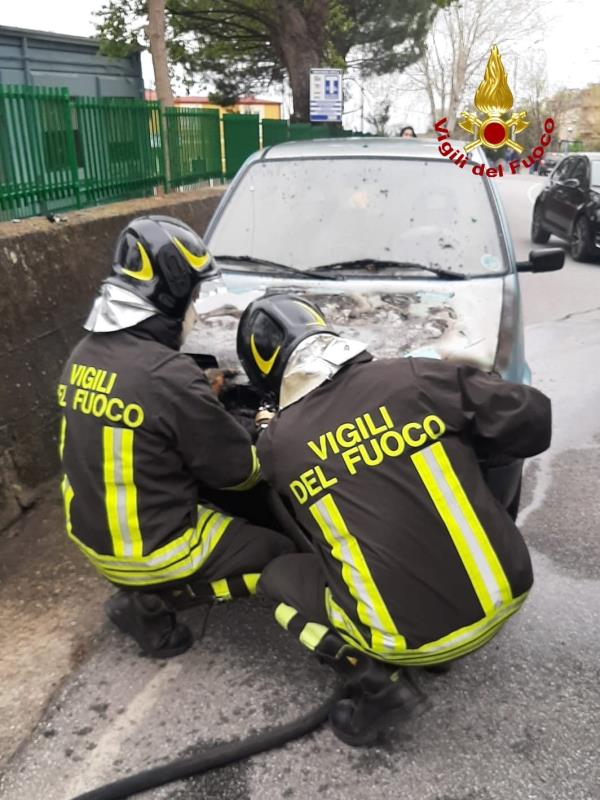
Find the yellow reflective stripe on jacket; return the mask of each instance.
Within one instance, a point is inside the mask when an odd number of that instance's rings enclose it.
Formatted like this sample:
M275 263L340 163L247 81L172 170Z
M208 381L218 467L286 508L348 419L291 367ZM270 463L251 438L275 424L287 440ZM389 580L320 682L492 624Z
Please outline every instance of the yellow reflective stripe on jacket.
M336 608L333 599L328 606L328 614L338 635L355 648L381 660L394 664L422 666L439 663L461 657L480 648L493 638L510 616L517 612L527 598L528 593L526 592L489 616L455 631L440 639L426 644L416 649L410 649L400 643L395 651L391 649L379 650L369 646L355 627L340 608ZM346 616L346 626L342 621L342 616Z
M359 620L371 629L373 648L380 649L395 647L397 637L403 639L398 632L386 606L373 579L366 561L356 538L349 532L345 522L331 494L328 494L310 507L311 512L331 548L333 557L342 564L342 577L357 605L357 612Z
M130 429L117 428L103 426L103 465L107 518L115 556L130 556L137 558L142 557L143 547L137 510L137 492L134 481L133 454L134 431Z
M66 436L66 429L67 425L66 416L62 415L60 423L59 444L59 456L62 462L64 451L65 442Z
M211 512L210 518L204 526L204 531L200 540L194 548L186 552L183 556L171 556L170 563L157 567L149 562L153 555L142 560L133 559L126 561L98 555L72 535L71 538L77 543L99 571L112 582L124 585L149 585L182 579L196 572L207 560L217 545L233 518L216 512Z
M483 528L449 460L442 443L438 442L410 456L436 508L448 530L469 577L486 616L512 601L512 593L508 580Z
M474 651L488 642L494 636L507 620L511 616L519 610L528 596L527 591L505 606L477 622L459 629L440 639L426 644L417 649L407 650L392 656L385 654L385 659L401 664L425 664L436 663L460 657Z
M326 586L325 595L325 603L327 614L334 628L345 641L365 651L370 650L369 644L358 628L341 607L334 600L330 588Z
M99 554L82 543L79 544L89 557L102 566L128 569L135 568L141 570L167 566L174 562L179 561L184 557L196 546L206 527L218 512L198 506L198 511L200 512L195 526L187 529L179 536L147 555L139 558L119 558L109 555Z
M249 476L242 482L236 485L228 487L223 487L228 491L246 491L254 487L259 481L261 477L260 465L256 451L256 449L253 445L251 449L252 463L251 470Z
M65 474L61 483L61 487L63 498L65 518L67 535L72 538L72 526L70 510L74 495L74 491L72 488L67 476Z

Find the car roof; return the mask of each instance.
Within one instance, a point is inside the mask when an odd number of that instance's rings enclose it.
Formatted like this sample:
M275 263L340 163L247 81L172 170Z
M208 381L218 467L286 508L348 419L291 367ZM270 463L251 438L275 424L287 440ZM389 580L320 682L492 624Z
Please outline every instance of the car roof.
M430 159L443 160L447 157L439 153L439 144L436 139L418 138L413 139L388 137L349 137L345 138L322 139L295 141L278 144L265 149L262 153L261 160L316 158L321 157L401 158ZM448 140L453 147L460 149L466 142ZM483 160L477 147L475 160Z
M588 158L591 160L600 160L600 152L570 152L563 155L573 157L583 156Z

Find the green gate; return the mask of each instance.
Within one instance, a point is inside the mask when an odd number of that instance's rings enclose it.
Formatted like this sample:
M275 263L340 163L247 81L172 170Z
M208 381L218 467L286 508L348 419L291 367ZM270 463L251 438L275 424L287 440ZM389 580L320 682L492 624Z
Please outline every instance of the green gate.
M211 178L220 178L222 174L219 110L215 109L186 109L173 107L165 109L168 151L170 167L170 185L179 187L192 184Z

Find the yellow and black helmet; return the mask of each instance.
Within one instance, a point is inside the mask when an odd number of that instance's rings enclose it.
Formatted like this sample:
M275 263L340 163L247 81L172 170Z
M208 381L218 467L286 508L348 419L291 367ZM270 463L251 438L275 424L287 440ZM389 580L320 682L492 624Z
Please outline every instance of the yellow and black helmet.
M278 397L281 383L288 359L300 342L308 337L323 333L338 335L327 322L320 309L314 304L299 296L288 294L271 294L254 301L245 310L240 320L237 333L237 354L244 369L252 384L266 393L271 393Z
M121 286L144 298L164 314L174 319L182 319L189 305L195 287L203 280L214 277L218 272L213 259L199 235L190 227L178 219L165 216L149 215L133 219L121 233L117 241L111 274L107 282Z

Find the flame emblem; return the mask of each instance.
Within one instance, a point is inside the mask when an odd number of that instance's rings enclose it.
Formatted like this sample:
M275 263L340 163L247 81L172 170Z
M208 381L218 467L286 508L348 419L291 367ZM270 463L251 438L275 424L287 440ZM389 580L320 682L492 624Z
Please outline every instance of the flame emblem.
M462 129L476 136L475 140L466 145L464 149L468 152L480 145L493 149L498 149L506 145L519 154L523 152L523 147L510 137L520 133L529 126L525 111L513 113L507 120L502 117L511 110L514 100L498 48L495 44L491 51L485 70L484 77L475 94L474 106L487 117L483 121L475 114L463 111L461 115L462 119L458 123Z

